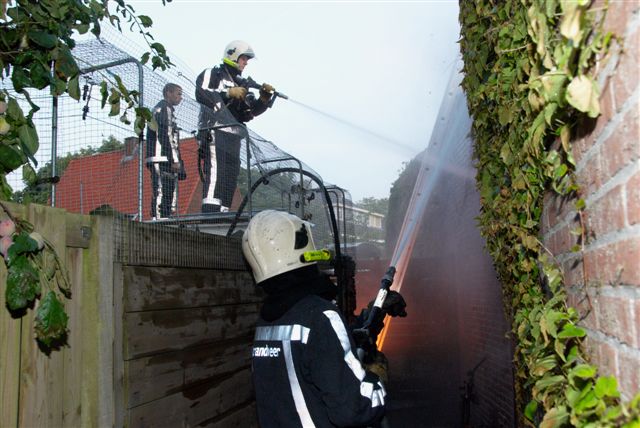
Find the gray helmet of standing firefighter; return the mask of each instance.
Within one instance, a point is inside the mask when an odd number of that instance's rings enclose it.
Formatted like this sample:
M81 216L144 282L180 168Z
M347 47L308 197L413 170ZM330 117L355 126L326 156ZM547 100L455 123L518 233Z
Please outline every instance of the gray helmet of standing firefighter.
M227 45L223 53L223 62L228 65L237 69L238 65L238 61L239 57L243 55L250 59L255 57L255 53L251 47L247 42L240 40L234 40Z
M317 262L305 260L305 253L314 252L315 246L311 232L309 223L294 215L285 212L272 210L265 210L254 216L249 223L243 235L242 244L243 253L252 269L255 280L258 284L277 275L305 266L316 263Z

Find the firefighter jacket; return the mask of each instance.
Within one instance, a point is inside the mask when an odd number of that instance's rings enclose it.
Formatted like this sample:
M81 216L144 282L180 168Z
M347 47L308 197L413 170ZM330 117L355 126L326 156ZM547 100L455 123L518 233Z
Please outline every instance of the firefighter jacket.
M228 88L239 86L235 81L235 77L240 75L240 71L225 64L222 64L215 67L205 70L199 74L196 80L196 100L202 105L209 109L210 114L221 111L221 102L227 107L229 111L238 122L244 123L263 113L268 108L267 104L254 96L252 92L248 92L244 100L231 99L227 94ZM202 128L204 119L207 115L201 111L200 119ZM219 117L216 121L224 123Z
M309 294L300 291L304 285L298 284L301 288L293 289L298 295L284 302L271 298L272 308L268 309L270 295L262 311L255 335L252 356L252 368L260 428L315 427L364 427L378 422L384 414L385 391L376 374L366 372L352 350L354 345L353 340L344 320L333 303L315 293ZM283 312L281 316L271 319L277 312ZM287 287L280 287L280 291L288 292Z
M154 108L152 112L156 121L158 126L156 131L148 127L147 132L146 164L149 169L153 168L154 164L159 164L161 173L172 173L171 167L173 163L180 163L180 170L177 175L178 180L184 180L186 177L186 172L179 151L179 132L173 108L163 98Z

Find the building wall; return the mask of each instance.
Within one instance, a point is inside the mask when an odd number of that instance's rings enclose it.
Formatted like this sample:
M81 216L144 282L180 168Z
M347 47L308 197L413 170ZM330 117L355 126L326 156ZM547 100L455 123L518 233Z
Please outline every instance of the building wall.
M640 62L640 1L611 1L605 23L605 29L614 33L622 43L615 44L610 59L600 62L598 74L602 90L600 99L602 114L594 121L582 124L579 137L573 141L573 153L576 163L576 174L586 206L581 220L573 208L576 201L547 196L543 218L543 234L544 242L564 268L568 294L568 303L578 309L582 318L581 325L588 330L587 349L593 363L599 366L601 374L617 376L624 398L628 399L640 391L640 127L639 123L640 101ZM569 232L580 225L580 220L587 227L584 239ZM572 253L571 248L577 244L583 245L582 251ZM602 6L601 2L595 2L593 9Z

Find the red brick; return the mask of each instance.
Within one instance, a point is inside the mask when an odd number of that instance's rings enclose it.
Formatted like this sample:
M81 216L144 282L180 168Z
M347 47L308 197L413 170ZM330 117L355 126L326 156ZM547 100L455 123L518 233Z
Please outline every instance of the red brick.
M595 234L596 239L601 236L611 232L625 228L625 215L623 202L624 190L623 186L617 186L608 192L598 200L590 202L587 206L586 210L589 220L589 231Z
M582 194L585 199L599 189L602 185L602 176L601 159L599 149L580 169L576 170L576 178L582 190Z
M623 43L622 51L619 56L617 65L615 70L609 81L609 85L615 94L617 109L620 109L625 102L634 92L638 87L638 75L640 71L640 66L638 63L638 55L640 55L640 33L636 27L635 31L627 36ZM625 28L624 26L614 32L620 37L624 36ZM640 3L639 1L636 6Z
M634 323L636 339L636 343L640 348L640 299L636 299L633 301L634 311L634 317L635 321Z
M587 280L590 285L632 285L636 286L640 285L640 240L632 238L619 241L594 249L590 250L585 253L585 268L587 272Z
M593 139L588 135L587 136L573 140L571 143L572 144L571 148L573 157L576 164L580 163L582 159L585 155L593 143Z
M605 296L599 296L594 304L596 306L599 329L606 335L611 336L628 345L635 346L635 338L633 321L630 301L624 298Z
M611 31L618 35L622 35L627 27L627 23L631 19L633 14L640 8L640 3L636 0L628 1L630 0L614 0L609 2L606 17L604 23L604 27L605 31ZM598 8L595 3L591 8ZM603 3L600 7L604 6Z
M624 349L620 349L618 353L619 364L618 369L618 375L617 377L620 384L620 388L624 398L628 399L632 397L640 391L640 370L638 369L640 366L640 357Z
M601 342L599 349L599 358L600 360L598 365L600 370L607 375L616 375L619 371L619 364L618 357L619 353L617 348L605 342Z
M610 122L615 115L616 109L614 92L612 89L611 79L608 79L607 82L601 90L600 101L600 114L596 120L596 125L592 132L586 138L586 143L588 147L592 146L605 128Z
M576 253L576 256L571 258L563 263L563 271L564 275L565 285L569 287L572 286L584 285L584 279L582 259L580 253Z
M624 103L638 86L638 50L640 43L640 34L636 28L634 32L626 36L620 47L614 43L611 49L613 51L622 49L617 60L617 65L610 82L614 90L618 107L622 106ZM619 38L625 37L625 33L633 17L640 9L640 2L636 1L625 1L621 2L611 2L605 23L605 29L612 32Z
M602 285L601 279L600 279L598 266L597 262L598 250L588 250L590 251L585 251L583 259L584 268L585 276L585 283L590 286L598 286Z
M610 268L612 272L615 272L614 268L621 266L623 269L619 279L622 284L640 286L640 239L634 238L622 241L615 244L615 260L612 260L608 267Z
M625 185L626 199L627 204L626 209L626 216L628 225L634 225L640 223L640 172L638 172L629 179Z
M602 181L605 182L626 166L635 162L640 158L640 138L639 113L637 109L631 109L625 116L604 144L602 160L603 171L605 174Z
M574 287L567 292L567 305L575 309L578 313L580 320L579 324L582 326L592 330L598 330L598 320L596 316L595 309L592 305L592 297L586 294L583 287Z

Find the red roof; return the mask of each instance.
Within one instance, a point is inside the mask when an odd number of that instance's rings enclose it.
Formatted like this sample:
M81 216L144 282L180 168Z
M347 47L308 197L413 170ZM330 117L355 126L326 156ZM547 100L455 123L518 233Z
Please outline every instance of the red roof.
M138 214L138 146L133 149L133 156L125 156L125 150L120 150L77 158L70 161L56 188L56 206L74 212L86 214L98 207L106 204L121 213L133 215ZM194 137L180 141L181 154L187 173L187 179L179 181L178 200L178 213L181 215L200 212L201 195L202 191L197 168L197 144ZM143 170L143 219L150 219L151 191L151 175L146 166Z

